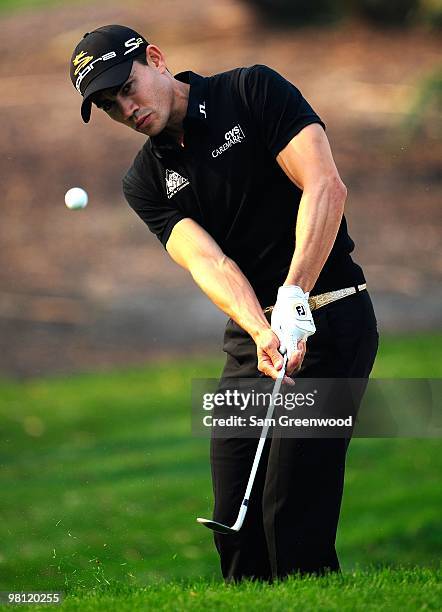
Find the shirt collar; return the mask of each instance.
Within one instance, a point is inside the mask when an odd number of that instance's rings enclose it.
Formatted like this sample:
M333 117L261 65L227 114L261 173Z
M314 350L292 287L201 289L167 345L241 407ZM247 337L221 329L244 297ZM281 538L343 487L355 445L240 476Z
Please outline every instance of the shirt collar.
M206 104L208 87L207 78L190 71L186 71L178 73L173 77L180 81L190 85L188 104L186 115L183 121L184 135L186 141L192 135L194 131L203 130L207 128L207 108ZM152 151L156 157L160 159L169 153L180 150L175 140L163 132L150 139Z

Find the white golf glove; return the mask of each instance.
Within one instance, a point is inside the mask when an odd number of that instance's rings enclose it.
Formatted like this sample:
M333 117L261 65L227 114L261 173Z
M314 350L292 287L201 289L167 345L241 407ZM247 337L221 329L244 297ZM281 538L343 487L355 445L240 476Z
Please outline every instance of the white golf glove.
M306 341L309 336L315 333L316 329L308 302L309 293L304 293L300 287L296 286L283 286L278 289L277 300L272 312L271 321L271 328L279 338L281 345L279 351L283 353L286 348L289 360L293 353L298 351L298 341L302 340Z

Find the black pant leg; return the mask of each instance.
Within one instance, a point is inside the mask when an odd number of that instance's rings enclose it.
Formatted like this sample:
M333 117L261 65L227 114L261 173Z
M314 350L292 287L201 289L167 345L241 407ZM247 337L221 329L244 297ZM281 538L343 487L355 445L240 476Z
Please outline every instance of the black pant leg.
M237 534L224 534L214 533L215 544L219 554L223 577L228 581L237 581L244 578L266 580L271 580L271 571L263 521L262 500L267 464L269 445L266 444L256 476L243 526ZM258 441L252 438L246 439L215 439L211 440L211 455L212 475L215 503L213 516L215 521L230 525L235 522L241 505L252 465Z
M267 466L269 443L266 443L255 480L244 523L239 533L229 535L214 533L215 544L219 554L223 577L228 581L237 581L243 578L267 580L271 579L271 571L263 521L262 506L262 498ZM256 450L258 440L253 438L211 438L211 459L213 488L215 501L213 517L215 521L230 525L235 522L242 502ZM227 354L227 359L220 383L221 388L232 378L253 378L258 376L256 356L256 347L251 338L233 320L228 321L224 341L224 349Z
M273 577L283 577L294 572L323 574L326 570L339 571L339 564L335 547L335 541L343 490L346 452L349 440L343 439L297 439L276 437L272 439L263 498L264 520ZM376 322L368 293L363 292L328 305L314 313L317 333L309 339L307 353L302 369L298 376L306 378L368 378L377 351L377 337Z
M273 438L263 499L264 507L264 520L273 578L282 578L292 573L309 573L322 574L326 571L340 571L339 563L335 547L336 534L343 489L346 447L346 439L299 439Z
M223 575L228 580L239 580L245 577L266 579L284 576L295 571L321 573L326 569L339 570L339 565L335 549L335 540L342 496L347 441L343 439L335 440L305 439L295 440L274 438L266 447L252 493L244 526L238 535L215 534L215 541L220 556ZM307 353L300 376L309 377L347 377L368 378L377 349L376 323L370 300L366 291L317 310L315 314L316 334L309 339ZM215 498L214 520L227 524L233 524L239 510L258 440L234 439L213 439L211 446L212 473ZM231 320L226 329L224 349L228 355L223 378L257 376L256 348L251 338Z

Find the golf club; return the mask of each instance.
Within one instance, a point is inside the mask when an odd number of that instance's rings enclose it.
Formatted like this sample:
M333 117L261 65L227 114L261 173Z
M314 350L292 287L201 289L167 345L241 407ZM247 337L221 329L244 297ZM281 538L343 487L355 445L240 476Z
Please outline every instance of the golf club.
M224 534L232 534L238 532L242 527L247 511L250 496L257 471L269 428L268 419L272 418L274 407L274 401L276 396L279 392L285 374L287 362L287 352L283 357L283 364L279 372L275 382L272 394L262 430L248 481L244 497L236 520L233 526L230 527L221 523L211 520L203 518L197 518L197 522L214 531Z

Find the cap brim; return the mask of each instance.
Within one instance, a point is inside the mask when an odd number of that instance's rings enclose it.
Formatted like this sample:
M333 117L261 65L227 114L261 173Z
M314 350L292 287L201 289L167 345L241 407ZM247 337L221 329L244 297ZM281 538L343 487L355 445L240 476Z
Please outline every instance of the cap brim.
M99 91L118 86L123 84L128 78L132 69L133 59L117 65L110 68L101 74L89 84L84 93L84 97L81 108L81 115L84 122L88 123L90 119L92 103L91 96Z

